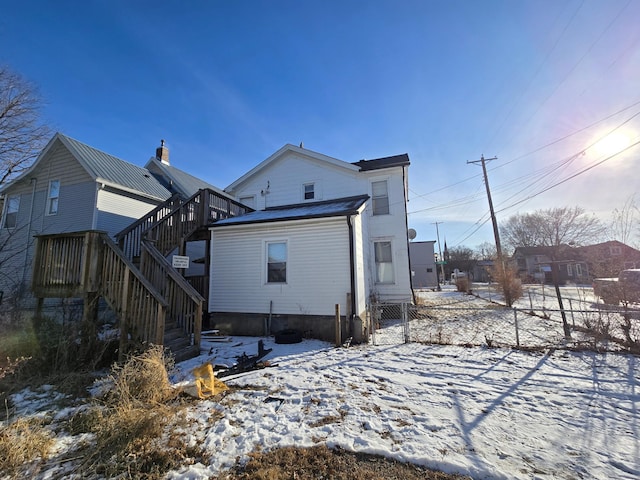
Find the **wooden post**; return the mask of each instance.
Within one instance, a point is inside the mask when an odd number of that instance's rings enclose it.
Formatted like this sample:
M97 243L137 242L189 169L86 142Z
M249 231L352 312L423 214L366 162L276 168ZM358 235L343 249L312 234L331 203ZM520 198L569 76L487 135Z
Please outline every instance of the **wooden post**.
M340 310L340 306L339 304L335 304L335 338L336 346L338 347L342 345L341 336L341 323Z
M520 346L519 335L518 320L517 315L517 311L515 308L513 309L514 313L515 332L516 334L516 344L519 349Z
M130 272L128 267L125 267L124 273L122 293L122 308L120 316L120 330L119 353L119 361L123 362L128 349L128 337L129 333L128 322L128 317L129 283L129 276Z

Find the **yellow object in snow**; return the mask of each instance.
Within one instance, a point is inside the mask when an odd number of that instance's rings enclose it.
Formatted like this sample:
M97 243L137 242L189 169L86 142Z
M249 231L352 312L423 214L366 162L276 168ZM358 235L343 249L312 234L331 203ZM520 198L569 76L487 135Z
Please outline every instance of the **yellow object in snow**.
M192 372L195 378L195 383L198 397L201 399L211 396L228 389L226 384L215 377L212 364L207 362L207 363L193 369Z

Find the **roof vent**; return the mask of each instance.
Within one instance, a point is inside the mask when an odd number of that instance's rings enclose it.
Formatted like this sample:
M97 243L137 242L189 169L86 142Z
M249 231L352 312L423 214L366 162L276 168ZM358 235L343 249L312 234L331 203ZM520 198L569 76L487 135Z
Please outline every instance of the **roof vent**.
M169 151L167 147L165 145L165 141L161 139L161 145L156 150L156 159L160 160L163 164L170 165L169 158Z

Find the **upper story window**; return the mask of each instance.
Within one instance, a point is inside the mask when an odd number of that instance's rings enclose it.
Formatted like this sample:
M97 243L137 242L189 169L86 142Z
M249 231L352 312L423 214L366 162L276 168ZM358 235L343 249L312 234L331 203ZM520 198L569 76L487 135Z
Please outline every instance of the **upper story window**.
M287 275L287 242L267 242L266 246L267 252L267 283L286 283Z
M47 206L46 215L56 215L58 212L59 195L60 187L60 180L51 180L49 183L48 193L47 200Z
M303 185L304 195L304 200L308 200L316 198L315 197L315 184L313 183L307 183Z
M372 195L373 215L382 215L389 214L389 203L387 181L383 180L384 181L378 181L372 182Z
M611 246L610 249L610 255L614 256L618 256L621 255L622 251L621 247L619 246Z
M20 195L12 195L7 198L6 203L4 219L4 228L15 228L17 224L17 220L20 202Z

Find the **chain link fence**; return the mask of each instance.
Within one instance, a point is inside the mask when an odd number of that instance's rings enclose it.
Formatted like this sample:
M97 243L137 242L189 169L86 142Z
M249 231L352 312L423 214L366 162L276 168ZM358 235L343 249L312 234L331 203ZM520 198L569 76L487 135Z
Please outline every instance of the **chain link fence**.
M375 303L370 305L371 331L371 342L375 345L391 345L411 342L468 346L509 347L527 349L566 348L580 348L615 351L622 350L640 351L640 307L615 307L593 302L586 297L564 299L564 309L559 309L557 297L544 294L546 298L536 298L536 293L527 293L515 307L507 307L493 299L451 292L455 294L421 301L418 305L407 303Z

